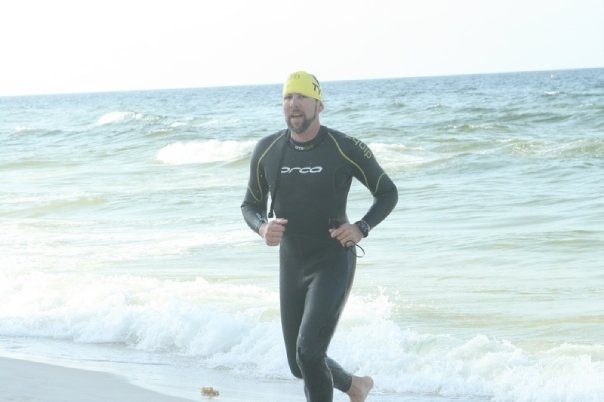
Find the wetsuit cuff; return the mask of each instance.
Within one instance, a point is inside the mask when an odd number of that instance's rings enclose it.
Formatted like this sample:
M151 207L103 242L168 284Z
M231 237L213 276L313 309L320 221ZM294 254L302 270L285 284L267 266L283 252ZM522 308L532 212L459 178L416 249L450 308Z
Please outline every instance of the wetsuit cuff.
M256 233L260 234L259 231L262 224L267 223L267 219L262 215L260 213L256 213L257 221L255 227L255 229Z

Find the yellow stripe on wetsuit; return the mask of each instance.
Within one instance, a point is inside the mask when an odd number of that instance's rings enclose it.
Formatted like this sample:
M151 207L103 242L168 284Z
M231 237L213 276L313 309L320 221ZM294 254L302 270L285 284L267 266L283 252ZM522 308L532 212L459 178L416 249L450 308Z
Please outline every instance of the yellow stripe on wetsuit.
M329 131L328 133L329 137L332 139L341 155L348 161L356 167L357 167L363 176L366 185L371 191L371 187L368 180L367 176L363 168L354 161L347 156L341 148L338 142L334 136ZM376 186L372 193L376 193L379 187L380 182L382 178L385 174L385 172L382 172L377 181Z

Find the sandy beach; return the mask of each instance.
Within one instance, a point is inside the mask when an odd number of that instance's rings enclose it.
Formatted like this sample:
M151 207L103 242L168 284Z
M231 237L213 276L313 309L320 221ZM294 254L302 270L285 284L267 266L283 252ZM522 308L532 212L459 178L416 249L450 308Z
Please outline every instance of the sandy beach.
M124 378L103 372L75 369L40 363L6 358L0 358L0 372L2 373L0 381L0 399L4 402L19 402L23 401L32 402L106 402L111 401L138 402L174 402L192 400L165 395L138 387L128 382Z

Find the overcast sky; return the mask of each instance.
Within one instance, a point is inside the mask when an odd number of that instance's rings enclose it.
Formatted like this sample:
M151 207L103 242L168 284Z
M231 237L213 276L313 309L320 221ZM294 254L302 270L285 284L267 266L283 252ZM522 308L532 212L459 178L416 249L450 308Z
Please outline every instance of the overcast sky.
M600 67L604 67L604 0L307 0L301 1L259 0L5 0L0 3L0 95L106 91L272 83L281 83L293 70L304 69L316 74L320 81Z

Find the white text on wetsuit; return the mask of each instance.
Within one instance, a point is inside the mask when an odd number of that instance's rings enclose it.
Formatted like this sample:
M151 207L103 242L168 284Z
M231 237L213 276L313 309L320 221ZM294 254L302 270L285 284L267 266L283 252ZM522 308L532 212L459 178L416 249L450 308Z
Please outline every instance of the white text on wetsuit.
M281 169L281 173L284 174L294 173L297 172L301 174L315 173L319 173L324 169L320 166L310 167L291 167L283 166Z

